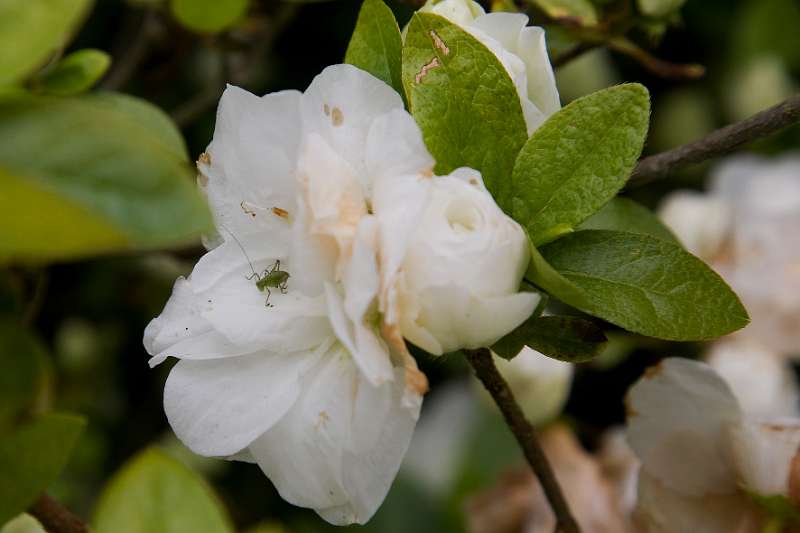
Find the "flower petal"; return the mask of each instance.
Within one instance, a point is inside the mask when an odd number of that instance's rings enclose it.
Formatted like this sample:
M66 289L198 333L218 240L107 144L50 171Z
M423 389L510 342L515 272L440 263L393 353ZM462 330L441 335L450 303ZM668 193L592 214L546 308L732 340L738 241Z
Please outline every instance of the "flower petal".
M299 352L279 355L265 352L228 359L205 361L181 360L172 370L166 382L164 394L164 406L169 422L179 439L197 454L208 456L228 456L238 453L282 418L300 394L300 375L321 356L318 349L316 352Z
M642 462L644 471L670 488L688 495L721 494L730 493L736 490L736 477L727 443L727 430L740 422L742 416L739 405L727 384L706 364L679 358L669 358L647 372L629 391L626 406L629 412L627 433L630 444Z
M800 451L800 421L794 419L790 421L762 422L748 419L731 430L733 457L741 483L749 490L765 496L776 495L788 496L792 462Z
M300 92L286 91L269 94L260 98L235 86L228 86L220 100L214 137L207 150L207 160L198 162L201 188L205 189L222 240L229 240L229 232L241 239L252 233L271 233L288 231L288 227L283 218L274 213L274 206L290 212L295 200L296 184L294 174L300 135Z
M393 109L403 109L403 103L400 95L387 84L364 71L350 65L342 64L328 67L313 80L303 96L301 105L304 133L320 135L332 149L346 160L357 172L365 191L369 191L371 187L371 180L366 170L365 160L366 142L369 130L375 119Z
M424 143L421 131L412 116L403 109L394 109L375 119L370 127L366 141L366 165L368 174L373 180L373 189L381 179L400 177L398 176L425 174L432 175L432 171L435 161L428 151Z
M545 116L549 117L561 108L560 100L553 70L547 51L545 32L543 28L534 26L523 28L519 34L517 49L519 55L526 66L527 78L527 96Z

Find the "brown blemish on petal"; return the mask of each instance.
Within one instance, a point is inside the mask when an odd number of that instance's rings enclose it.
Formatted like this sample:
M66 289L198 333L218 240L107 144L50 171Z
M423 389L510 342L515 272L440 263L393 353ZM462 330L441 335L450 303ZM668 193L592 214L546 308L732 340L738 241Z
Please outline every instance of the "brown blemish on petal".
M324 104L323 107L323 111L326 116L330 116L330 109L328 105L329 104Z
M800 449L793 457L789 466L788 485L788 489L787 493L790 500L795 507L800 507Z
M273 207L272 209L272 213L277 216L288 220L289 216L289 215L288 211L278 207Z
M644 374L644 379L653 379L657 377L663 370L661 362L656 365L652 366L645 369Z
M414 364L414 368L408 367L405 368L405 384L407 389L420 396L421 396L427 393L429 389L429 384L426 376Z
M343 112L337 107L334 107L331 112L331 117L333 126L339 126L343 124L344 118Z
M250 209L246 206L244 201L242 201L241 203L240 201L240 206L244 213L254 218L256 217L256 213Z
M419 84L426 75L433 69L440 66L440 63L437 57L433 57L427 64L425 64L422 68L415 76L415 83Z
M197 162L197 164L211 165L211 159L209 154L205 152L202 152L199 156Z
M628 419L638 416L638 412L632 407L630 397L629 395L625 395L623 402L624 408L627 420Z
M316 420L315 427L317 429L319 429L325 426L326 424L330 419L330 418L327 412L323 410L318 413L317 422Z
M418 369L416 361L408 350L399 328L398 324L389 324L384 321L381 325L381 331L382 335L392 349L402 360L405 376L405 388L415 394L421 396L428 392L429 388L428 380L424 373Z
M446 44L444 42L438 35L434 30L430 30L430 35L433 41L434 46L439 50L445 55L449 55L450 51Z
M477 187L479 184L478 180L474 178L471 178L469 181L470 184Z
M428 169L424 169L420 174L423 178L432 178L434 174L433 169L429 168Z

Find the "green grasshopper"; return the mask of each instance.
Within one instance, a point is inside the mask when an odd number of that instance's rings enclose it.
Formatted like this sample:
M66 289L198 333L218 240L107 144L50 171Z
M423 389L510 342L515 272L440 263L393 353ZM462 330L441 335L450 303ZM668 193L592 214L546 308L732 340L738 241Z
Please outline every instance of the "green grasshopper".
M268 307L274 307L269 302L271 294L271 288L278 288L282 294L286 294L287 290L287 285L290 274L286 271L280 269L280 260L276 260L272 266L264 270L260 275L254 271L252 275L247 278L249 280L256 279L256 287L262 292L266 291L267 297L265 304Z

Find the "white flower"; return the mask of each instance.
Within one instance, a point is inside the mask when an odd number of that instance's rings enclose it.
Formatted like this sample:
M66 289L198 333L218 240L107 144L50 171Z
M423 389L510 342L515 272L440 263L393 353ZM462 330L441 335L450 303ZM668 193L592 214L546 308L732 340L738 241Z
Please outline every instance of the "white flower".
M386 291L384 310L388 324L397 324L406 339L436 356L463 348L475 348L491 345L526 320L532 313L541 297L536 293L518 291L529 260L529 247L524 231L515 221L502 212L484 186L479 173L462 167L448 176L417 180L384 180L375 188L374 208L384 227L382 257Z
M429 179L433 162L410 115L403 110L402 98L384 83L349 65L328 67L305 92L287 91L259 97L229 86L221 99L213 142L198 163L200 186L206 191L218 231L211 250L201 258L188 279L179 278L163 313L147 327L144 342L154 366L170 355L179 358L166 383L163 401L168 419L178 437L197 454L257 462L286 501L312 508L332 524L362 523L371 517L384 498L410 441L426 383L400 338L384 338L377 310L381 280L378 268L380 222L370 213L372 190L382 179ZM262 286L270 270L286 283Z
M470 33L495 54L508 72L516 87L519 95L529 135L534 131L551 115L561 108L553 70L548 57L544 29L527 26L528 18L525 14L500 12L486 14L481 6L473 0L428 0L419 11L433 13L444 17Z
M569 394L574 368L572 364L554 359L525 346L517 356L510 360L495 356L495 363L498 370L507 382L526 417L532 424L537 425L548 422L560 414Z
M744 412L751 416L772 417L799 417L800 398L798 394L798 385L792 369L787 360L779 354L768 349L752 339L735 337L714 342L705 358L709 365L727 382L740 404Z
M710 190L704 194L679 192L666 200L661 215L690 251L708 261L725 279L742 299L752 319L752 323L737 335L751 337L770 349L785 355L800 355L800 157L795 153L776 159L765 159L747 155L731 157L716 168L712 175Z
M648 526L647 531L671 532L702 531L709 533L751 530L750 523L758 514L758 508L747 493L788 498L796 503L798 447L800 443L800 419L768 421L746 416L726 382L706 364L684 359L667 359L651 370L631 388L627 400L629 442L642 463L639 485L638 513Z

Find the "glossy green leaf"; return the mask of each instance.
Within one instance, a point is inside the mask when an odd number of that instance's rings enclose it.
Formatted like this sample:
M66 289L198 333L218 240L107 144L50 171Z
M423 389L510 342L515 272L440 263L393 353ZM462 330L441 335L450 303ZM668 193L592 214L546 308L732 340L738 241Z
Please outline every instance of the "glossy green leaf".
M47 61L50 56L67 43L68 39L86 14L91 4L91 0L2 0L0 4L0 67L0 86L16 82L24 78Z
M525 277L529 281L544 290L551 295L568 304L578 308L585 307L588 303L586 296L581 288L555 270L545 259L529 239L531 253L531 257Z
M45 71L33 82L37 91L53 94L64 95L78 94L89 89L104 75L111 63L111 57L103 51L92 49L85 49L71 53L51 68Z
M564 233L573 229L613 198L625 183L640 155L647 132L649 113L649 98L647 90L639 84L627 84L609 88L576 100L552 116L535 132L522 149L515 163L512 177L513 217L528 230L535 245L540 245L552 240L554 231Z
M36 499L57 477L66 464L73 448L85 425L85 420L78 416L52 413L40 416L28 423L3 433L0 437L0 524L4 523L28 508Z
M390 85L400 94L404 94L401 75L402 61L402 40L399 27L392 12L382 0L364 0L358 18L357 22L345 55L345 62L366 71Z
M248 8L249 0L171 0L170 4L173 15L184 26L194 31L202 33L215 33L234 26L245 14Z
M603 229L650 235L665 240L677 243L677 239L674 235L658 218L655 214L645 207L632 200L626 198L616 197L580 225L577 229Z
M44 346L25 327L10 319L0 320L0 367L4 369L0 374L0 431L10 426L15 420L31 412L43 394L46 387L46 352Z
M550 17L557 19L568 19L584 26L596 25L598 21L597 8L588 0L529 0L541 9Z
M228 517L211 489L203 479L181 463L154 448L150 448L140 453L129 461L117 472L101 494L93 521L94 533L223 533L229 533L233 531Z
M713 339L744 327L749 321L747 313L738 298L716 273L677 244L645 235L604 230L584 230L566 236L540 249L542 255L563 277L582 289L589 303L577 308L618 325L630 331L657 338L682 341Z
M511 190L510 176L517 154L527 139L527 132L519 98L511 78L496 56L471 35L442 17L426 13L417 13L409 24L403 51L403 81L411 111L422 131L427 147L436 160L436 173L445 174L461 166L467 166L480 171L487 187L501 207L507 211Z
M187 160L180 136L167 117L149 104L124 96L101 94L73 98L17 96L0 99L0 174L0 259L55 260L134 248L150 248L187 243L210 226L210 217L204 200L193 184L195 172Z
M565 316L548 316L530 319L492 346L492 350L499 356L509 360L517 356L525 345L543 354L556 359L573 363L581 363L589 361L598 356L606 345L607 339L601 328L591 321L582 318Z

